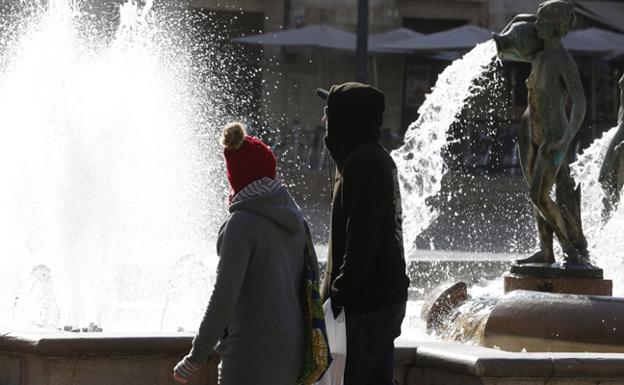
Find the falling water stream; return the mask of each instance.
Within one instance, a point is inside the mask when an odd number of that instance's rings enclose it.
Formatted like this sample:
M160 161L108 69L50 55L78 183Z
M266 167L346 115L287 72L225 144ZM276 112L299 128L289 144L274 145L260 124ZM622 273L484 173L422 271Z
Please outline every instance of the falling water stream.
M479 45L461 58L456 60L440 74L434 87L419 110L419 118L409 126L404 139L404 145L391 153L398 167L401 184L404 218L403 226L405 250L410 251L414 246L413 242L420 233L429 226L440 212L428 204L427 200L440 192L443 177L448 170L442 153L449 142L450 127L459 120L469 98L481 91L477 82L496 65L496 48L493 40Z

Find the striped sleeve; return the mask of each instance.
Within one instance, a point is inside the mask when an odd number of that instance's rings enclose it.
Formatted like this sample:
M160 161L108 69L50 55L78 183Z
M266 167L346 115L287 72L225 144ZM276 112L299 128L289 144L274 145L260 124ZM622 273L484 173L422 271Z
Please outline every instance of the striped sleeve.
M174 368L174 372L181 377L186 379L190 377L194 374L199 370L201 366L197 364L190 360L190 359L187 355L183 360L178 363Z

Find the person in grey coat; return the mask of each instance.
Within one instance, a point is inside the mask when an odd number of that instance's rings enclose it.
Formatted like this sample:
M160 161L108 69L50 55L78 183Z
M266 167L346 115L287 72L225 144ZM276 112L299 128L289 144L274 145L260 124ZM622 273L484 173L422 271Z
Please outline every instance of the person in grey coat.
M174 369L174 379L184 384L207 360L215 349L221 356L220 385L295 385L304 361L304 344L305 338L303 312L300 300L304 263L304 251L306 239L303 215L288 191L275 176L275 157L269 148L258 139L247 135L241 123L231 123L225 127L222 138L228 178L231 187L229 216L219 231L217 246L219 261L214 290L190 352Z

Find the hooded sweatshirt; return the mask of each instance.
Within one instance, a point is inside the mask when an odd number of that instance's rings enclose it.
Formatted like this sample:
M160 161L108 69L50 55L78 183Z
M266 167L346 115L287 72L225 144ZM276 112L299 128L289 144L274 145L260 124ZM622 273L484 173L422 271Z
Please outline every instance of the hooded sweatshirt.
M333 195L328 260L322 291L324 298L331 296L333 306L345 308L348 315L375 311L385 306L406 303L409 280L406 274L402 237L401 199L396 165L388 153L378 141L384 108L384 96L378 89L358 83L346 83L331 87L327 101L327 130L326 145L337 165L338 173Z
M204 363L219 341L217 349L222 359L221 384L295 384L303 363L304 345L304 322L300 298L303 270L303 255L305 244L305 233L302 214L287 190L279 181L265 178L249 185L235 196L229 208L230 214L220 231L217 246L219 261L215 286L188 359L197 364Z

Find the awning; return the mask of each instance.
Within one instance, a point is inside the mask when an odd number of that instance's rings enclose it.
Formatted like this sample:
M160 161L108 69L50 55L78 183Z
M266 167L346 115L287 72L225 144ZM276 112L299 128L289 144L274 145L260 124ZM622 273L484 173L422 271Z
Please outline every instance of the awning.
M328 25L322 24L320 25L313 25L300 28L241 37L232 39L233 42L264 45L271 46L303 46L327 48L354 51L356 43L356 34Z
M399 50L404 52L425 51L467 50L490 39L492 32L486 29L472 25L466 25L460 27L432 34L418 36L394 43L385 44L382 47L386 49Z
M619 54L624 53L624 35L619 34L597 28L587 28L589 29L574 30L568 33L562 40L563 46L572 53L578 55L588 55Z
M423 36L423 34L412 30L407 28L399 28L376 34L371 34L369 37L369 51L374 52L378 52L382 53L385 52L389 53L396 52L403 52L400 50L395 50L384 47L388 44L394 43L419 36Z
M620 1L579 1L574 2L575 9L578 13L583 15L618 31L624 32L624 2Z
M328 48L350 51L356 51L356 34L332 26L321 24L323 25L313 25L295 29L292 29L242 37L232 39L233 42L264 45L271 46L302 46ZM395 42L409 38L423 35L407 28L399 28L379 33L369 35L369 45L368 50L372 53L390 53L398 51L382 47L386 44Z
M433 51L440 53L451 51L465 51L471 49L475 46L490 39L492 34L489 30L471 25L460 27L428 35L422 35L392 43L380 45L380 48L405 52ZM593 56L624 53L624 35L596 28L571 31L562 41L565 48L575 55L586 55ZM454 58L462 55L457 52L451 52L448 58ZM439 58L444 61L445 55Z

